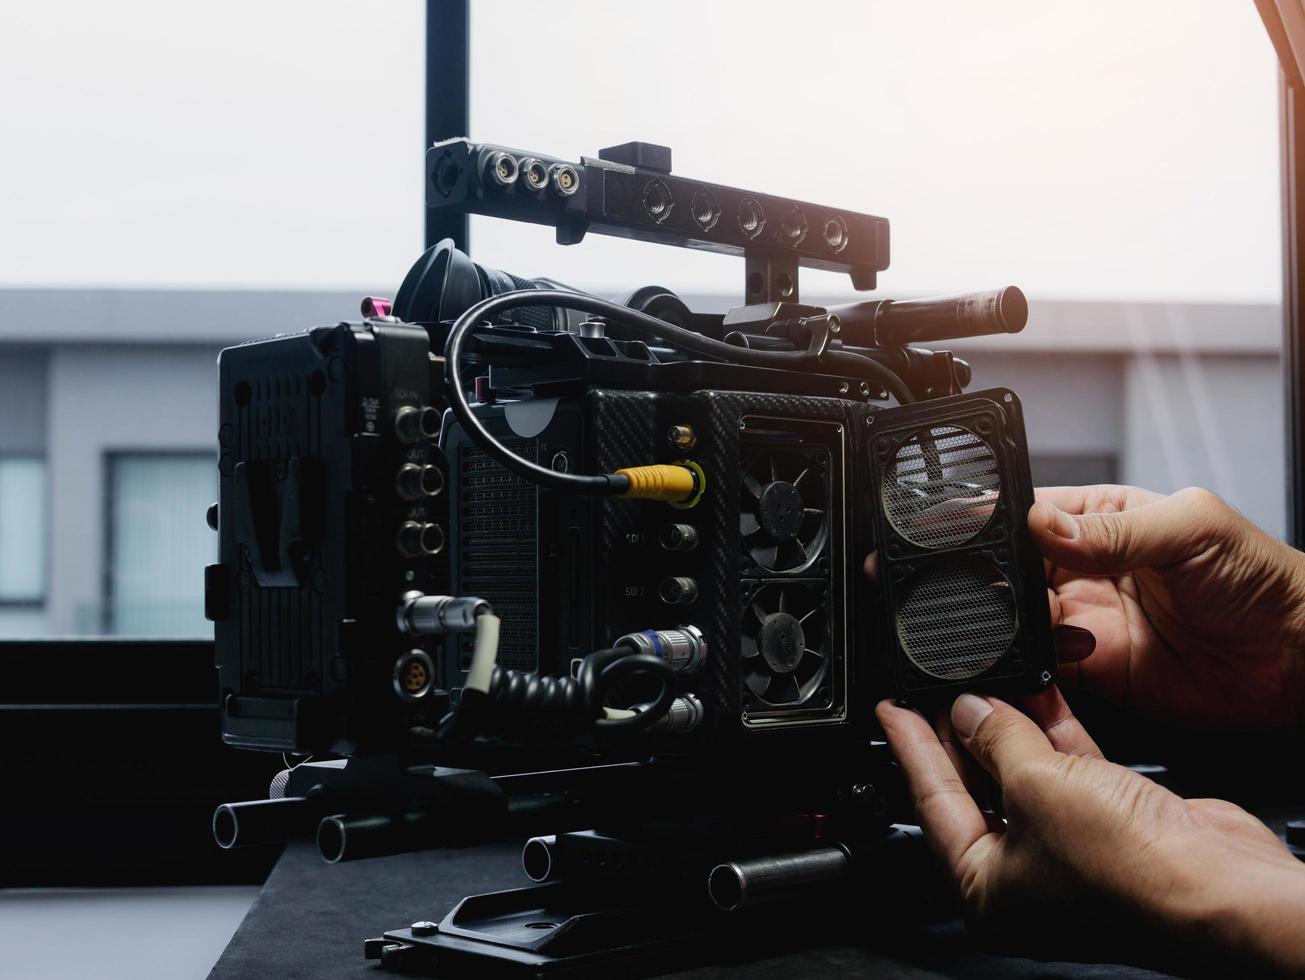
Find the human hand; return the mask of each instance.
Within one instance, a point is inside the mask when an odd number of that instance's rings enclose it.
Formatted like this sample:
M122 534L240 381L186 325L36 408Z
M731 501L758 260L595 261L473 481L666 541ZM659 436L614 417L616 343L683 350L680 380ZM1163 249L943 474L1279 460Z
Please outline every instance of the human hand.
M1269 829L1236 805L1216 800L1184 800L1141 775L1107 761L1054 687L1025 701L1026 715L997 699L965 694L932 727L920 714L883 700L875 711L908 781L918 817L928 840L959 889L968 925L982 937L1003 946L1036 936L1097 957L1127 949L1127 941L1146 937L1150 955L1180 969L1216 970L1252 966L1296 976L1305 971L1305 932L1297 928L1305 907L1305 870ZM969 791L976 762L999 783L1007 821L981 810Z
M1125 486L1039 488L1027 522L1035 542L1046 557L1053 623L1084 627L1097 639L1091 658L1062 667L1061 684L1092 690L1145 715L1186 724L1213 724L1229 728L1300 731L1305 725L1305 556L1267 534L1207 490L1187 489L1168 496Z

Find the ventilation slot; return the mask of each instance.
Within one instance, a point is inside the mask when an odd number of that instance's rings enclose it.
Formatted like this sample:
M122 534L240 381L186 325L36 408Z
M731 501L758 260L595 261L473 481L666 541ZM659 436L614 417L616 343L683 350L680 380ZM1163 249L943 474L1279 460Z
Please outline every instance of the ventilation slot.
M1016 636L1018 624L1010 581L996 568L985 563L972 561L928 570L910 587L896 615L897 634L902 649L918 669L934 677L949 680L963 680L976 676L991 667L1005 654Z
M997 459L990 445L970 430L947 424L918 431L901 444L884 475L881 488L882 505L895 531L916 546L934 549L958 546L970 541L984 529L992 515L1001 490Z
M486 598L501 621L498 663L507 668L534 670L537 666L537 539L536 494L534 485L503 468L476 446L464 446L460 448L458 502L460 512L457 594ZM516 454L532 461L537 457L533 440L507 440L506 445ZM469 637L461 644L464 668L472 651Z

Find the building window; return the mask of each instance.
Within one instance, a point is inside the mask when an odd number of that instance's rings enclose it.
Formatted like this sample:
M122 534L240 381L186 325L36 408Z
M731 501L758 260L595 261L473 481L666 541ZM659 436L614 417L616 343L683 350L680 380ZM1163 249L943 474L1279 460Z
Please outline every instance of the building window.
M47 519L46 468L44 459L24 456L0 456L0 606L41 606L45 598L47 575Z
M204 619L204 566L216 561L217 537L205 522L205 510L217 495L216 461L212 453L113 453L107 457L108 509L108 572L106 582L104 631L114 635L188 637L211 636L211 625Z

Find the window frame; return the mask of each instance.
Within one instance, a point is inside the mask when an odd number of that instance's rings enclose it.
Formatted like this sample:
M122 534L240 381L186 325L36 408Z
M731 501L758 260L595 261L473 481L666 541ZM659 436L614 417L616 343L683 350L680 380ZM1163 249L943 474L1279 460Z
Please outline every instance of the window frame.
M113 565L114 548L117 541L116 535L115 506L117 502L114 480L114 465L124 459L150 460L201 460L211 464L216 475L218 462L217 451L212 449L182 448L171 449L153 447L145 449L115 448L104 450L101 461L103 494L102 531L103 546L101 576L99 627L101 635L120 639L134 639L131 634L114 633L114 589L115 581Z
M42 513L41 541L45 559L38 598L9 598L0 592L0 610L45 610L52 585L51 553L52 545L52 523L49 512L50 494L50 471L47 453L32 450L0 451L0 466L11 460L27 460L39 462L41 466L45 507Z

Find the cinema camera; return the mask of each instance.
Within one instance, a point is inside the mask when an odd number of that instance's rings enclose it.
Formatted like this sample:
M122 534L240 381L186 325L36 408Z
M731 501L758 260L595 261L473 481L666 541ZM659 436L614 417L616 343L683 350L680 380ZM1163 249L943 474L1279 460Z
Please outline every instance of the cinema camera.
M864 291L889 264L887 220L674 176L668 148L632 142L575 162L461 139L437 143L427 154L428 206L554 226L561 245L595 232L744 256L744 303L721 316L694 311L669 289L645 285L617 302L482 266L444 240L421 257L390 301L365 299L362 320L235 346L220 355L220 500L209 516L220 537L220 561L206 570L206 607L215 627L224 737L231 746L323 756L279 773L268 799L219 807L213 829L224 847L315 834L323 856L334 861L495 837L526 836L525 871L546 885L467 900L436 928L399 930L368 944L368 954L398 969L478 956L530 965L628 950L693 932L704 920L647 916L647 902L702 892L724 909L802 893L885 866L902 806L871 709L885 695L924 705L972 688L1011 693L1047 687L1056 671L1043 572L1024 521L1033 497L1019 400L1005 388L965 393L970 366L930 342L1023 329L1028 307L1018 288L944 299L864 301L826 309L799 301L799 267L844 271ZM604 930L585 929L592 908L606 909ZM877 584L861 571L868 553L877 552Z

